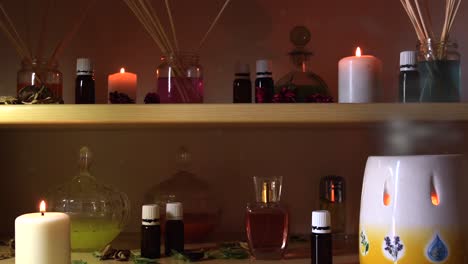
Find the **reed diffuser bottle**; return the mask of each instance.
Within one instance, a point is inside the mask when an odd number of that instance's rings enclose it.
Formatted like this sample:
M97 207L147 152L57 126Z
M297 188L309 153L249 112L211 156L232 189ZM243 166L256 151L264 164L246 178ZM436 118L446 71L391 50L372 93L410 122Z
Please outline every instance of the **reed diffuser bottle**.
M256 196L256 202L247 205L246 214L246 231L250 250L252 255L257 259L281 259L284 255L287 246L288 234L288 211L280 204L280 200L282 184L282 177L253 177Z

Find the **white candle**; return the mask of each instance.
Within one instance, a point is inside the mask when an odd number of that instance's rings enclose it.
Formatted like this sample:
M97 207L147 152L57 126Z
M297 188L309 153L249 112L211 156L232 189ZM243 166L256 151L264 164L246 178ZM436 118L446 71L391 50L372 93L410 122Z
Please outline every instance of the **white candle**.
M361 51L359 46L356 51L356 56L347 57L340 60L339 63L339 103L367 103L380 101L382 90L382 62L377 58L370 55L361 55Z
M34 213L22 215L16 218L15 223L15 264L67 264L71 263L70 243L70 221L69 216L63 213L45 212L45 203L41 201L41 213Z
M137 75L133 73L127 72L122 67L119 73L112 74L108 76L108 93L115 92L115 91L126 94L127 95L135 102L136 101L137 83Z

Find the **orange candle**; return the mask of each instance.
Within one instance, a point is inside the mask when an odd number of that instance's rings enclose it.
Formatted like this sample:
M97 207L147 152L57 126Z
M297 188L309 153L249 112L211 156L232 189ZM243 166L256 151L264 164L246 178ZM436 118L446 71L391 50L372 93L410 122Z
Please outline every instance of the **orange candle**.
M108 76L108 95L112 92L117 92L125 94L129 97L135 102L136 101L137 83L137 75L133 73L127 72L122 67L119 73L112 74Z

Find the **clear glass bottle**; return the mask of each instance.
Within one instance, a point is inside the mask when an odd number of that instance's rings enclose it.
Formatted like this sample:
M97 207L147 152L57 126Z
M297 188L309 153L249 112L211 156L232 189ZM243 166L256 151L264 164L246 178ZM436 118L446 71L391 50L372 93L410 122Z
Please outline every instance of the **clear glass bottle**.
M246 212L246 231L249 247L252 255L257 259L282 259L287 247L289 227L289 215L287 209L280 204L281 191L282 187L282 177L254 177L254 184L256 195L256 202L247 205Z
M330 175L321 178L320 183L320 188L319 192L320 196L320 209L329 211L331 218L331 225L333 228L333 234L343 234L346 230L346 215L345 192L345 181L343 177L334 175Z
M181 147L178 151L176 158L178 165L177 172L168 179L157 184L148 191L145 196L145 202L158 204L161 209L161 228L165 233L166 207L167 203L180 202L183 204L184 233L185 241L189 243L205 242L214 230L220 219L221 212L219 203L209 184L202 180L190 171L191 165L191 154L185 147Z
M460 102L461 84L461 57L458 51L458 45L452 41L442 42L431 39L427 39L423 41L419 41L417 46L418 54L418 69L420 77L421 102Z
M160 103L203 103L204 90L203 75L203 68L199 62L200 59L198 55L194 53L182 52L177 54L171 54L161 57L161 64L157 67L156 74L157 81L156 88L158 94L160 98Z
M310 31L305 27L299 26L292 29L290 33L290 41L296 47L289 54L291 61L295 68L277 81L275 85L276 89L275 102L319 102L332 100L329 94L328 87L325 81L321 77L310 70L309 61L313 53L306 50L305 47L310 41L311 37ZM294 93L294 98L281 98L281 94L285 94L284 89Z
M44 59L39 60L35 58L31 61L27 60L23 60L21 63L21 69L17 73L17 94L19 94L19 91L25 87L30 86L34 86L39 87L44 85L53 93L54 97L61 100L63 97L63 76L58 67L58 63L56 62L49 63Z
M73 251L93 251L102 249L105 245L111 242L121 231L127 222L130 209L129 201L126 195L110 186L98 183L89 170L92 160L92 155L90 151L87 147L82 147L80 151L79 166L81 171L72 180L49 191L45 196L52 211L63 212L69 215L71 220L71 247Z

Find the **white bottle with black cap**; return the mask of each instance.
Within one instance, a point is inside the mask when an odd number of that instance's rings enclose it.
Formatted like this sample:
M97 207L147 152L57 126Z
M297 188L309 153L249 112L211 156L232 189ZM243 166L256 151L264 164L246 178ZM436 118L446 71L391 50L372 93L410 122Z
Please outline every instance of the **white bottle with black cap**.
M311 264L332 264L333 260L332 249L331 222L330 213L324 209L319 211L312 211L312 216L311 249Z
M142 210L142 216L141 239L141 256L145 258L151 259L160 258L160 249L161 245L160 238L161 234L160 227L160 217L159 206L155 204L150 204L148 205L143 205Z
M400 53L400 63L399 86L399 101L404 103L409 102L420 102L420 79L418 70L417 65L417 51L404 51Z
M94 70L92 62L89 58L77 58L76 76L77 74L75 85L75 104L95 104L95 85Z
M166 204L166 211L165 234L165 256L171 256L173 252L184 253L184 233L183 212L183 208L182 203L178 202L172 202Z
M255 84L256 89L255 90L255 103L272 103L274 94L274 82L272 76L272 64L271 60L262 59L256 61L256 72L257 72Z

